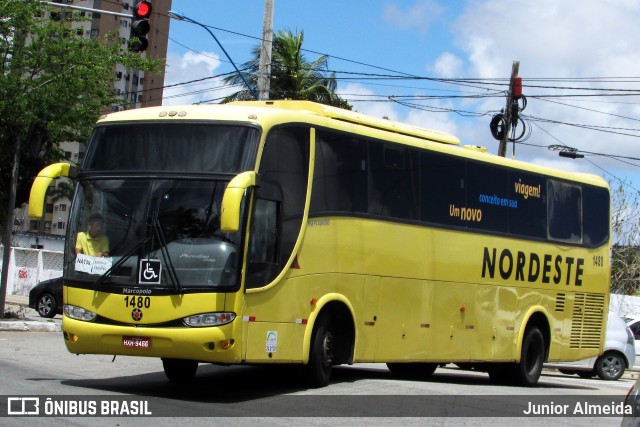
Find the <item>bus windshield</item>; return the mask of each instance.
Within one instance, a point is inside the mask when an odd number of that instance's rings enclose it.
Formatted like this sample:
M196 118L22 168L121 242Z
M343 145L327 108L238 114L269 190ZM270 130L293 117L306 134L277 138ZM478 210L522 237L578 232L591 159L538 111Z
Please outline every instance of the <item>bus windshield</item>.
M227 182L215 180L137 179L81 180L77 193L70 233L76 244L68 246L66 272L67 278L110 284L182 290L217 287L235 287L237 283L237 258L239 238L238 233L224 233L220 231L220 204ZM145 275L141 268L141 260L154 260L159 268Z
M155 293L213 291L231 291L239 286L238 272L239 234L220 232L220 209L223 193L230 179L236 174L251 168L257 146L258 130L252 127L190 123L187 127L180 124L118 124L96 127L79 179L73 209L70 215L65 270L65 277L90 287L121 286L146 288Z

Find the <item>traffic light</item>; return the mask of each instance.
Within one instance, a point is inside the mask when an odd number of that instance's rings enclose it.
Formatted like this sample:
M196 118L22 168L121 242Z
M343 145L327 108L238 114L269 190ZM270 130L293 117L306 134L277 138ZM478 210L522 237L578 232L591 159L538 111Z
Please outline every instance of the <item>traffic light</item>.
M131 26L131 33L129 43L129 49L134 52L143 52L148 46L148 41L146 37L150 29L149 19L152 9L152 5L150 1L143 0L145 1L137 1L133 7L133 16Z

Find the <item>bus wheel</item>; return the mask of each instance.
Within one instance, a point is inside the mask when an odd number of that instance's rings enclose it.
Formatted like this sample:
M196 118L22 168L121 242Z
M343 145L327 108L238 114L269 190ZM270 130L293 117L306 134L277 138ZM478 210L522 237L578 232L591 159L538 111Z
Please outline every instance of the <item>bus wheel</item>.
M438 366L438 363L386 363L387 367L393 374L405 377L424 378L429 378L435 371Z
M322 320L313 334L310 349L309 360L308 364L303 366L303 377L307 385L314 388L326 386L330 381L334 359L334 351L335 339L331 330Z
M542 371L545 354L545 344L543 335L538 327L532 326L526 330L522 346L521 358L520 362L512 366L513 372L513 380L517 385L526 386L532 386L537 384Z
M163 357L162 361L165 374L171 381L182 382L188 381L194 378L198 367L198 361L175 359L164 359Z

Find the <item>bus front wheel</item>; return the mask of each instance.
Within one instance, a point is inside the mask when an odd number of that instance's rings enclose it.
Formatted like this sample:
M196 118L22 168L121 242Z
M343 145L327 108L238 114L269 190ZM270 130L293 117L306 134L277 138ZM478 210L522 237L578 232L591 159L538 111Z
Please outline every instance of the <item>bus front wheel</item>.
M162 361L165 374L171 381L180 382L188 381L194 378L198 367L198 361L175 359L164 359L163 357Z
M308 386L316 388L326 386L330 381L334 359L334 353L335 337L327 323L321 322L313 334L311 345L308 364L303 366L303 375L305 382Z

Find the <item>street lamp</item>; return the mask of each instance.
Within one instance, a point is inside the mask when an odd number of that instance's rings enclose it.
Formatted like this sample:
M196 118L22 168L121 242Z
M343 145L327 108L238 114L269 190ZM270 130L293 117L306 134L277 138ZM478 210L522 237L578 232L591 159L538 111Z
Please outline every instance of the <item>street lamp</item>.
M252 94L257 101L259 99L257 95L252 88L248 83L243 75L239 70L227 52L217 38L209 28L205 25L188 17L182 13L174 10L169 10L168 15L172 18L178 20L183 20L200 26L206 30L210 34L221 49L223 51L227 58L241 78L245 85Z

